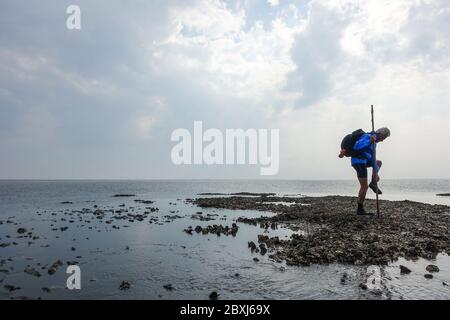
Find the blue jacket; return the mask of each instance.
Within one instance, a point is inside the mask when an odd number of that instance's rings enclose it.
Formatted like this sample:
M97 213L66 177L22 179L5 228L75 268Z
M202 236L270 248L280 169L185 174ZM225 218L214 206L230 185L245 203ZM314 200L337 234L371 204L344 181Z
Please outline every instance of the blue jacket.
M364 155L364 159L362 159L354 157L351 158L351 163L352 165L361 164L373 166L373 155L374 151L376 148L377 140L374 145L373 147L370 140L371 134L372 133L365 133L355 144L353 148L355 151L359 151Z

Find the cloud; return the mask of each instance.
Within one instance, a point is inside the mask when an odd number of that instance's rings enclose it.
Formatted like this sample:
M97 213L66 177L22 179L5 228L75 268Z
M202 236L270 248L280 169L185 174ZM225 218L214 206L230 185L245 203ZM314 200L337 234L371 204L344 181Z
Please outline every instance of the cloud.
M258 177L258 168L237 166L233 168L175 167L170 162L170 133L177 128L191 128L194 120L203 120L206 127L224 128L280 128L282 143L280 178L317 178L348 177L348 167L336 162L335 151L342 135L356 127L369 127L367 109L372 102L376 106L378 123L389 125L395 133L386 147L389 166L383 169L389 175L416 176L418 171L403 166L405 158L419 168L422 176L450 175L449 169L440 172L426 159L411 146L410 138L423 144L428 153L440 153L432 162L444 165L450 154L438 148L433 137L450 138L444 124L450 117L447 105L450 80L450 4L444 0L411 1L359 0L264 1L240 0L135 1L126 4L119 1L78 1L82 11L82 31L74 32L65 29L66 8L71 1L46 2L5 0L0 13L0 145L2 152L0 177L89 178L185 178Z
M267 0L267 2L268 2L270 6L277 6L281 3L280 2L279 0Z

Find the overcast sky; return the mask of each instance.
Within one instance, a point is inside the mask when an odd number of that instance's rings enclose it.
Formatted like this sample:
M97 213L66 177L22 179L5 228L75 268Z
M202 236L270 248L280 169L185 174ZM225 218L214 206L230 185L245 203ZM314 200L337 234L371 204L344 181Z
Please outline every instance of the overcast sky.
M259 166L176 166L171 163L170 153L174 143L170 141L171 132L178 128L193 129L193 120L202 120L204 128L278 128L280 132L280 171L274 178L303 179L352 179L355 175L347 159L337 159L340 142L345 134L359 128L370 130L370 105L375 104L377 127L388 126L392 132L392 137L379 145L378 155L384 162L382 178L450 178L450 0L298 0L243 0L79 1L3 0L0 4L0 178L104 178L137 179L166 178L259 178ZM80 5L82 30L68 30L66 8L71 4Z

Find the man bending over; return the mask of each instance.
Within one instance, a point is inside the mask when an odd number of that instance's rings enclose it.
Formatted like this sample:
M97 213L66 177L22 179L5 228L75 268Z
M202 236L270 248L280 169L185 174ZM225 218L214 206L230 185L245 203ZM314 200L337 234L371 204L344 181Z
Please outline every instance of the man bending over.
M353 147L353 151L356 155L351 157L351 165L356 171L360 186L358 197L357 215L371 215L371 213L367 213L364 208L364 202L368 188L371 188L376 194L377 188L375 181L379 182L378 172L382 165L382 161L378 160L377 159L370 184L368 184L368 168L373 167L374 165L374 154L377 143L383 141L390 136L390 130L384 127L379 129L374 133L365 133L357 140ZM345 150L341 150L341 154L339 156L342 158L345 154ZM382 194L381 190L378 188L378 194Z

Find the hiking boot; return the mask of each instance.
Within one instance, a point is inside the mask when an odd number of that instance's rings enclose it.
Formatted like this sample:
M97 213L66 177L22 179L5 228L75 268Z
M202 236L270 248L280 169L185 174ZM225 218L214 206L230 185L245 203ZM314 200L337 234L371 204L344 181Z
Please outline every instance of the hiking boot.
M373 181L369 184L369 188L373 190L374 193L377 193L377 187L374 181ZM378 194L381 195L382 193L382 192L378 187Z
M368 215L369 216L374 215L371 213L366 212L362 204L358 203L357 214L357 215L362 216Z

